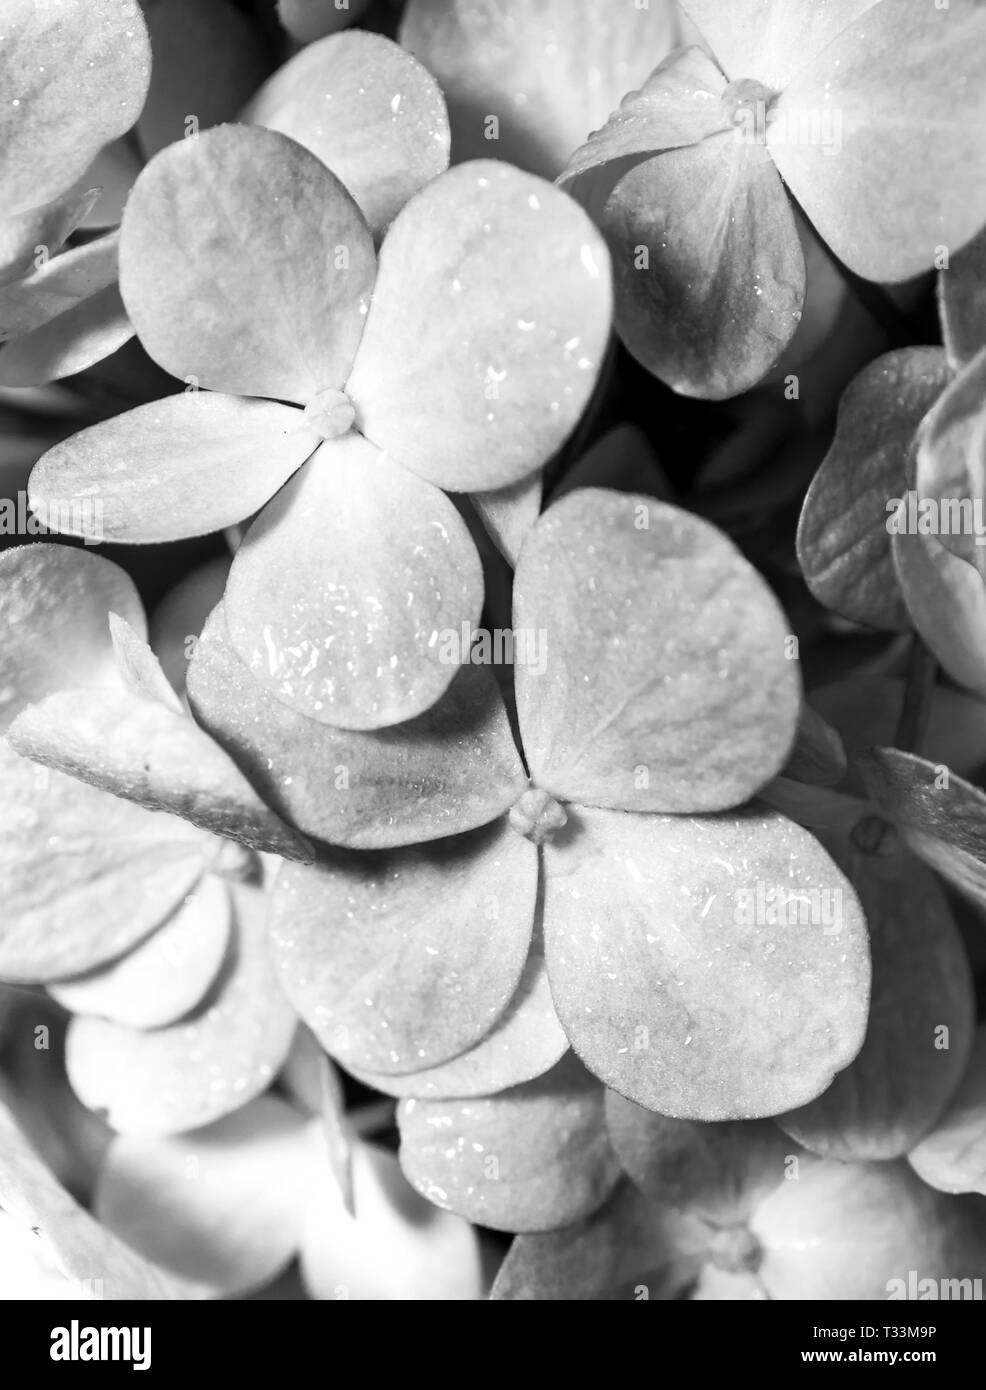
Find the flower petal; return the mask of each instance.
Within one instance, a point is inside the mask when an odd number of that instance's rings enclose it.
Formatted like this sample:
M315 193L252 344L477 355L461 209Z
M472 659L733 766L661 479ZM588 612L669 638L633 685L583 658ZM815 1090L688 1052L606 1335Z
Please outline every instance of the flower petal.
M274 402L249 400L210 392L189 391L145 404L79 432L43 455L31 476L31 504L50 511L59 498L94 499L102 539L132 543L161 542L214 532L254 514L318 447L319 440L299 411Z
M299 52L263 84L239 119L283 133L315 153L347 188L378 238L413 194L448 167L450 136L444 97L433 77L409 52L379 34L359 31L328 37Z
M302 44L307 44L329 35L346 26L357 22L369 5L370 0L346 0L345 4L337 4L335 0L277 0L277 14L281 23L293 39Z
M918 436L916 468L917 491L922 503L928 498L934 505L934 533L946 548L975 568L986 580L986 533L983 529L983 502L986 492L986 346L944 390L923 421Z
M570 495L543 514L524 546L514 584L514 630L541 634L545 671L523 662L515 670L520 727L532 777L538 786L566 800L621 809L687 812L724 809L744 801L781 769L795 736L801 692L797 665L786 657L786 621L762 579L721 533L694 516L646 497L585 488Z
M107 618L109 610L121 615L140 635L146 632L143 607L131 578L113 562L79 549L39 544L14 547L0 554L0 613L6 637L0 647L0 730L4 730L23 708L60 689L120 690L122 685Z
M528 785L496 683L482 666L463 666L437 704L413 721L370 733L341 730L311 720L289 708L256 681L234 651L226 629L222 606L212 614L196 646L188 677L188 696L197 720L239 765L268 805L305 833L333 844L359 849L383 849L440 839L490 823L508 810Z
M227 125L172 144L155 156L137 181L124 213L120 249L120 285L126 307L145 349L167 372L213 390L306 403L321 390L343 385L361 336L376 265L372 241L361 214L345 189L316 156L285 136L256 127Z
M948 268L941 271L938 278L938 302L945 343L953 370L960 370L986 347L986 229L952 259Z
M35 329L6 343L0 350L0 387L23 387L40 385L79 373L109 357L133 337L133 330L123 306L116 283L84 299L55 318Z
M12 216L5 216L0 223L0 286L6 286L40 268L38 262L42 247L47 257L60 251L70 234L85 218L100 196L100 188L76 186L50 201Z
M273 891L270 924L273 960L284 991L324 1047L340 1063L388 1073L418 1071L451 1059L483 1038L507 1008L519 985L530 945L537 892L537 853L502 820L497 825L428 846L382 853L338 852L306 870L282 868Z
M232 556L219 555L193 569L168 591L152 612L150 620L150 642L173 689L180 695L184 694L188 666L204 627L213 609L221 602Z
M783 770L783 776L787 779L812 786L833 787L842 782L848 771L847 755L839 733L826 722L808 703L802 705L795 743Z
M485 528L508 563L514 568L524 540L540 513L543 489L542 473L537 473L505 488L472 495L471 501Z
M649 1109L684 1118L715 1120L768 1116L816 1097L856 1055L863 1041L868 1004L869 964L864 920L854 891L812 836L781 817L763 812L695 819L646 817L584 810L574 835L545 846L545 936L548 967L556 1007L574 1050L602 1081ZM808 903L814 924L793 924Z
M937 1126L908 1155L910 1164L924 1182L941 1191L952 1193L974 1192L986 1195L986 1027L979 1028L962 1082Z
M226 956L231 926L231 908L227 887L212 874L204 876L174 914L146 940L119 959L88 973L49 986L49 993L70 1012L104 1018L126 1027L144 1030L169 1025L195 1008L213 984Z
M449 500L354 433L326 444L258 517L235 556L226 591L225 614L232 643L255 677L287 705L317 722L355 729L377 729L412 719L431 707L445 692L468 650L449 660L443 634L451 633L458 647L461 625L478 623L483 599L482 567L467 528Z
M63 4L58 0L6 0L4 11L4 60L0 76L0 186L5 216L38 206L67 191L105 143L124 133L134 123L143 103L149 82L149 44L139 5L133 0L92 0L84 6Z
M309 1122L285 1102L267 1094L206 1127L187 1134L161 1137L138 1134L119 1136L110 1145L98 1178L94 1207L100 1220L133 1249L162 1268L225 1295L244 1293L271 1280L293 1259L303 1230L310 1189L318 1170Z
M112 960L144 938L169 917L200 878L211 847L208 838L182 822L131 805L16 755L4 739L0 744L3 797L0 803L0 880L4 909L0 924L0 977L15 981L48 981L76 975Z
M192 1014L170 1027L144 1033L96 1018L73 1018L66 1039L66 1064L72 1088L88 1108L105 1112L109 1124L121 1133L165 1135L206 1126L246 1104L267 1088L288 1054L296 1025L296 1015L282 994L267 959L265 922L266 896L260 889L234 884L234 935L229 956L215 986Z
M570 1054L539 1079L486 1099L439 1101L409 1099L401 1103L397 1117L401 1136L400 1163L411 1184L429 1201L484 1226L513 1232L553 1230L587 1218L603 1204L619 1180L620 1170L606 1133L603 1086Z
M0 290L0 342L31 331L57 318L116 280L118 236L112 233L47 260L30 274Z
M949 371L943 350L909 348L886 354L862 370L841 399L835 438L806 496L798 531L798 557L806 582L819 602L847 619L884 630L903 631L911 624L898 584L892 557L891 529L907 511L894 512L894 504L906 504L906 464L920 422L947 384Z
M975 1029L975 1002L972 976L965 948L945 897L935 877L906 852L886 856L864 855L842 844L839 855L860 898L869 929L873 966L873 985L866 1039L859 1054L820 1098L778 1119L780 1126L798 1142L826 1157L852 1162L891 1159L905 1155L940 1118L966 1067Z
M735 131L711 136L697 145L672 150L635 165L615 185L598 218L613 257L617 331L631 355L678 393L711 400L735 396L757 384L774 367L801 322L805 290L805 262L791 206L771 159L762 146L746 142Z
M408 0L399 38L438 78L450 107L456 163L493 154L506 161L553 180L590 131L602 126L625 93L639 87L678 37L675 8L668 0L610 8L572 0ZM495 138L491 133L490 115L496 116Z
M901 533L893 539L893 559L902 593L915 629L949 675L960 684L986 697L986 586L977 570L944 546L938 536Z
M542 180L497 162L476 161L451 170L419 192L396 218L381 250L379 273L364 336L346 389L356 405L358 426L369 439L425 479L453 492L495 490L521 480L546 462L574 428L593 392L608 342L611 311L609 259L597 230L574 201Z
M976 0L950 0L947 11L924 0L883 0L872 6L801 70L777 101L774 124L768 123L767 143L781 174L820 236L852 271L870 280L901 281L933 268L938 247L959 249L986 223L986 84L982 83L980 55L986 43L986 13ZM809 115L809 138L802 131L804 113ZM827 131L826 113L836 113ZM819 121L823 138L814 138Z

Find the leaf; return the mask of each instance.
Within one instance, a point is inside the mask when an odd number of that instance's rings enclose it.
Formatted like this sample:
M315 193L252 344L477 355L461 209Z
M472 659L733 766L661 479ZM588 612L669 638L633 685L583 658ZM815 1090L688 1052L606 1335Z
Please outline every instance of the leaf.
M518 565L514 589L514 629L539 635L545 658L543 675L533 663L519 663L515 675L520 725L532 778L539 787L567 800L628 810L701 811L722 809L742 802L779 771L794 738L800 696L798 666L786 658L786 620L762 580L722 534L694 516L646 497L585 488L551 507L531 532Z
M319 439L300 412L274 402L251 400L209 392L189 391L140 406L80 431L42 456L31 475L31 506L49 508L58 498L94 499L102 539L132 543L163 542L216 531L255 514L318 447Z
M376 264L372 241L361 214L342 185L313 154L285 136L258 128L228 125L174 143L155 156L138 179L125 209L120 242L120 285L127 311L148 354L171 374L212 390L306 403L320 391L343 385L359 342Z
M30 275L37 265L38 248L43 246L50 257L60 251L72 231L81 223L101 195L97 187L84 187L77 186L38 207L33 207L0 220L0 286L7 287L22 277Z
M799 71L777 101L775 123L768 124L767 145L783 178L820 236L852 271L870 280L900 282L932 268L938 247L961 248L986 223L986 89L980 80L979 55L986 40L986 12L976 0L951 0L947 11L921 0L884 0L872 6ZM826 131L825 110L838 113ZM802 131L804 113L809 117L809 139ZM941 102L943 89L952 93L948 103ZM813 137L821 117L822 139Z
M464 837L415 848L379 853L337 852L305 871L282 868L272 892L270 923L272 958L284 991L324 1048L340 1063L388 1073L414 1072L447 1061L482 1039L506 1009L519 984L531 940L537 885L537 856L534 848L502 822Z
M451 170L417 193L396 218L381 250L379 272L365 331L346 390L357 408L357 424L367 438L426 480L451 491L491 491L521 480L545 463L574 428L592 394L608 343L612 301L608 257L600 235L576 203L544 181L497 162L477 161Z
M81 1208L48 1170L27 1139L9 1108L0 1102L0 1205L16 1222L32 1229L52 1250L60 1270L77 1285L77 1297L97 1279L101 1298L116 1300L158 1300L195 1297L195 1292L142 1258Z
M133 582L121 568L106 558L63 546L37 544L14 547L0 554L0 612L6 637L0 648L0 729L4 729L27 706L60 689L121 689L121 684L107 619L108 610L117 612L142 635L146 630L143 608Z
M946 349L953 370L960 371L986 347L986 229L952 258L948 268L939 271L937 288L939 309Z
M49 986L49 993L70 1012L104 1018L126 1027L143 1030L169 1025L195 1008L213 984L227 954L231 920L230 898L225 884L214 875L205 875L171 917L127 954L91 972Z
M17 756L3 739L0 743L0 890L5 908L0 921L0 978L23 982L56 980L93 969L134 946L168 918L198 881L212 848L202 833L171 817L156 815Z
M235 556L226 589L225 611L231 642L256 679L284 703L318 723L365 730L385 727L417 717L436 703L469 653L460 639L461 627L477 625L483 601L482 567L467 529L449 499L353 433L325 444L255 521Z
M334 844L361 849L382 849L434 840L492 822L509 809L528 785L497 686L484 667L467 666L457 672L444 696L428 711L413 721L370 733L342 730L310 720L279 701L249 673L233 649L226 630L224 611L220 606L209 620L196 647L188 675L188 696L197 719L238 764L267 804L303 832Z
M291 37L300 43L310 43L326 36L349 24L356 23L368 7L371 0L348 0L341 6L334 0L277 0L277 14L280 21Z
M46 260L44 264L19 280L0 289L0 342L31 332L57 318L116 281L118 235L112 233Z
M930 500L934 509L931 515L934 533L946 548L973 567L986 580L986 538L981 510L986 482L986 346L947 386L922 423L917 440L916 483L921 505Z
M148 88L150 54L146 30L135 0L92 0L84 6L66 6L58 0L8 0L4 8L4 61L0 77L0 181L5 215L14 214L47 202L68 191L103 145L126 131L138 116Z
M736 131L712 135L698 144L671 150L636 164L616 182L598 217L613 258L617 333L635 359L680 394L708 399L730 398L756 385L770 371L792 339L802 318L805 289L805 262L790 203L765 148L742 140Z
M778 815L752 810L727 816L685 819L580 811L572 834L546 846L544 927L549 975L556 1008L575 1052L603 1082L647 1108L681 1118L713 1120L765 1117L815 1098L854 1057L863 1043L869 992L869 963L864 919L853 889L813 838Z
M986 1028L979 1027L962 1081L937 1125L908 1155L910 1164L924 1182L941 1191L952 1193L973 1192L986 1195Z
M26 387L40 385L79 373L109 357L134 336L115 282L78 303L51 321L5 344L0 350L0 387Z
M450 107L456 163L490 154L489 113L497 115L495 151L501 159L553 179L590 131L602 125L624 94L639 86L676 41L676 14L668 0L653 0L647 6L628 4L612 12L582 0L528 0L520 5L502 0L411 0L405 8L399 40L438 78Z
M315 1189L301 1248L301 1275L312 1297L319 1300L404 1301L474 1301L481 1296L482 1272L477 1232L467 1223L451 1213L441 1212L418 1196L402 1176L395 1156L370 1145L357 1144L354 1151L355 1217L347 1210L329 1174Z
M937 1122L958 1085L967 1061L975 1027L975 1005L972 975L962 940L938 881L905 851L884 857L853 852L845 842L838 855L859 895L869 930L873 970L873 980L866 1039L858 1056L814 1102L778 1119L785 1132L813 1151L841 1161L885 1160L904 1156Z
M99 1219L134 1250L166 1270L225 1295L241 1294L271 1281L291 1261L298 1247L317 1170L317 1152L310 1124L285 1102L266 1094L208 1126L188 1134L164 1137L140 1135L117 1136L109 1147L98 1180L94 1206Z
M297 1017L281 992L267 959L264 921L266 902L263 890L233 884L234 932L230 953L214 987L194 1012L170 1027L144 1033L96 1018L76 1018L70 1023L66 1041L66 1064L72 1088L87 1107L105 1114L109 1124L122 1134L169 1135L205 1126L242 1107L267 1088L289 1052Z
M806 702L801 709L795 744L784 767L784 777L813 786L828 787L836 786L846 775L848 768L846 752L839 734Z
M411 196L448 167L450 138L445 101L435 79L412 55L380 34L357 31L321 39L289 60L262 86L239 119L281 132L311 150L337 177L354 198L375 237L379 237Z
M540 512L543 492L543 476L537 473L503 489L472 495L470 499L484 527L508 563L515 568L524 539L536 521Z
M477 1044L448 1061L428 1069L399 1076L350 1068L359 1080L386 1094L428 1100L462 1099L492 1095L541 1077L559 1062L568 1049L568 1040L555 1013L545 964L542 934L537 919L530 951L516 993L490 1031Z
M404 1100L398 1110L401 1167L412 1184L429 1201L484 1226L515 1232L552 1230L572 1224L596 1212L616 1186L620 1170L608 1140L604 1118L602 1087L570 1054L545 1076L492 1097L453 1101Z
M851 384L840 402L835 439L806 495L798 530L798 561L811 592L824 606L851 620L884 630L901 631L909 627L909 615L896 578L892 555L892 530L906 514L902 508L907 490L906 463L919 423L948 382L948 367L941 348L906 349L888 353L864 369Z
M986 587L978 571L948 550L936 536L902 533L893 537L893 559L899 584L913 625L924 642L955 681L982 696L986 696L986 644L982 641L986 630Z

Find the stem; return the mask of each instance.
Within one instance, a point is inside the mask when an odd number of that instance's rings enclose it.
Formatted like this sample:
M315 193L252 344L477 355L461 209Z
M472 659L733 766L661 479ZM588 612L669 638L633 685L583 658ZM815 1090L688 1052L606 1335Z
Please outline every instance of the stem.
M905 692L895 739L895 747L905 752L918 753L925 735L939 671L938 661L919 636L914 635Z

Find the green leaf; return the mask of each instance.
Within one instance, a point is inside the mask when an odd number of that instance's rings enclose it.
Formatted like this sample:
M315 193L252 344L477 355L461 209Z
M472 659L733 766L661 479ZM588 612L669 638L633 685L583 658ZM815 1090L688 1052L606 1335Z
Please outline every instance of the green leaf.
M975 511L986 494L986 346L949 384L922 423L917 439L916 488L922 503L928 498L936 507L934 533L947 549L977 570L986 580L986 536L981 515L977 518Z
M860 854L845 842L838 846L838 861L846 867L866 915L872 955L873 981L866 1038L859 1054L819 1099L778 1119L785 1132L816 1153L843 1161L884 1160L904 1156L937 1122L958 1085L967 1062L975 1028L975 1002L972 976L962 939L937 879L905 851L882 856Z
M466 836L422 847L378 853L336 852L309 869L282 868L273 891L270 922L272 958L285 993L326 1050L341 1063L387 1073L417 1071L447 1061L483 1038L508 1006L519 985L531 939L537 888L537 856L534 847L502 822Z
M615 1187L621 1173L608 1139L604 1118L604 1088L570 1054L542 1078L488 1098L446 1101L404 1100L398 1110L401 1165L410 1182L429 1201L481 1225L513 1232L547 1231L570 1225L596 1212Z
M555 1006L575 1051L603 1082L649 1109L684 1118L714 1120L765 1117L815 1098L860 1050L865 1032L870 970L864 918L851 886L812 836L777 815L756 811L692 820L580 810L570 835L545 846L544 940Z
M909 616L897 580L892 557L892 526L897 523L893 502L904 503L907 490L906 467L919 424L948 382L949 370L942 349L901 349L880 358L860 372L841 400L835 438L805 498L798 531L798 559L807 584L820 603L844 617L882 630L901 631L909 628Z
M68 191L102 146L132 126L140 110L148 88L150 55L147 34L136 0L91 0L85 5L65 5L58 0L8 0L4 7L4 60L0 74L0 183L4 216L37 207Z
M986 228L952 259L948 267L940 271L938 278L938 304L949 361L954 370L961 370L986 347Z
M491 491L519 481L545 463L571 432L592 395L608 342L612 302L609 259L599 234L576 202L544 181L497 162L478 161L450 170L418 193L398 215L381 249L379 273L364 334L347 390L356 406L358 426L367 437L426 480L452 491Z
M943 1192L986 1194L986 1027L980 1027L961 1083L936 1127L909 1154L909 1162L923 1181Z
M254 676L280 700L315 722L362 730L385 727L415 718L440 700L469 650L460 640L461 626L478 624L483 600L482 566L466 526L448 498L354 433L326 443L258 517L235 555L226 590L225 614L232 643Z
M31 505L49 508L63 498L94 499L101 539L131 543L163 542L217 531L255 514L319 446L319 438L299 411L274 402L252 400L208 392L190 391L148 403L83 430L43 454L31 475Z
M343 386L359 342L376 266L372 240L360 212L342 185L313 154L285 136L256 127L227 125L175 143L157 154L137 180L123 216L120 249L120 285L127 311L146 350L165 370L198 386L242 395L263 396L305 404L320 391Z
M342 730L312 721L286 706L256 681L234 651L227 632L223 607L218 607L209 620L196 646L188 675L188 697L197 720L234 759L269 806L305 833L334 844L361 849L382 849L434 840L491 823L510 808L528 785L496 683L482 666L467 666L458 671L444 696L428 711L413 721L370 733Z
M213 984L227 954L231 925L231 908L227 886L214 875L205 875L167 921L122 957L88 973L49 985L49 993L70 1012L104 1018L126 1027L144 1030L170 1025L196 1007Z
M359 31L325 38L297 54L262 85L239 119L283 133L315 153L345 186L359 206L374 236L379 238L410 197L449 166L450 133L444 97L433 77L412 55L380 34Z
M670 0L651 0L647 5L627 4L613 10L580 0L527 0L522 5L503 0L408 0L399 37L438 79L449 103L456 162L490 155L489 115L497 116L496 141L491 145L501 159L553 179L590 131L603 125L624 94L640 86L677 40L677 16Z
M72 1088L87 1107L105 1114L110 1125L123 1134L166 1135L199 1128L235 1111L267 1088L289 1052L297 1019L280 990L267 958L265 922L266 898L261 889L233 884L234 932L230 951L216 984L195 1011L171 1026L146 1033L96 1018L73 1018L66 1041L66 1064Z
M526 541L515 578L514 629L538 635L546 657L543 675L535 664L521 662L515 671L520 725L533 781L554 795L579 803L635 810L686 812L724 809L744 801L779 771L793 742L801 694L797 664L786 658L786 619L761 578L720 532L694 516L646 497L585 488L570 495L544 513Z

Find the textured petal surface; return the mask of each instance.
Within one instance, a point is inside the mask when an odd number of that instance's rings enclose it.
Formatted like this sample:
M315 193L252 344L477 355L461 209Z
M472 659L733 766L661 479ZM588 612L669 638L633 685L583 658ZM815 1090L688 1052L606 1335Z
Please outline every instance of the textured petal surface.
M112 1127L125 1134L172 1134L204 1126L240 1108L268 1087L289 1052L297 1018L280 989L268 962L265 925L266 896L258 889L236 885L233 890L235 932L229 956L214 988L194 1013L173 1026L150 1032L132 1030L97 1018L75 1018L70 1025L66 1043L66 1063L71 1084L83 1103L105 1116Z
M980 1027L963 1080L939 1123L927 1137L910 1152L909 1161L923 1181L940 1190L953 1193L975 1192L986 1196L986 1028Z
M540 513L544 481L540 473L503 489L473 495L471 501L484 526L509 564L514 567L524 540Z
M0 342L31 331L64 314L73 307L114 282L116 278L118 236L110 234L53 257L19 281L0 289Z
M616 1184L621 1173L607 1135L604 1117L604 1087L570 1054L550 1072L534 1081L489 1098L451 1101L406 1100L398 1109L401 1166L415 1188L430 1201L482 1225L512 1232L553 1230L586 1218L602 1205Z
M516 674L520 726L533 780L544 789L571 801L631 810L686 812L724 809L744 801L780 770L795 736L800 696L799 669L786 655L787 622L765 584L722 534L700 519L646 497L587 488L571 494L543 515L525 543L515 579L514 630L537 634L546 657L542 675L534 663L519 663Z
M556 1007L574 1049L601 1080L649 1109L684 1118L714 1120L765 1117L816 1097L858 1052L865 1032L870 971L865 924L853 889L812 836L781 817L757 812L703 819L663 818L583 811L575 834L546 846L544 923L548 968Z
M327 1051L341 1063L391 1073L418 1071L445 1061L479 1041L503 1014L517 989L530 946L537 890L537 856L534 847L504 823L427 847L371 854L340 853L307 870L281 869L273 893L271 912L272 957L285 992Z
M374 234L379 236L415 192L448 168L450 137L445 101L434 78L409 52L379 34L355 32L325 38L297 54L268 80L244 110L240 119L283 133L314 152L350 191Z
M83 430L47 452L37 464L31 478L31 505L50 508L60 498L92 499L102 538L121 542L163 542L216 531L253 515L318 447L319 437L306 425L303 413L277 403L189 390L139 407Z
M467 666L457 673L444 696L428 712L409 722L373 732L347 731L316 723L286 706L257 681L233 650L220 606L209 619L195 650L188 677L188 695L197 720L233 758L269 805L303 832L331 843L359 849L382 849L434 840L485 825L507 811L528 786L497 684L483 667Z
M918 438L916 469L917 490L922 503L928 499L935 508L931 515L934 531L946 548L973 567L986 579L986 531L982 510L986 487L986 346L947 387L923 421Z
M41 385L79 373L112 355L133 336L133 329L126 314L115 282L82 300L54 319L29 332L10 341L0 351L0 387L25 387Z
M99 188L76 185L69 191L41 205L11 216L5 216L0 223L0 286L5 286L39 268L39 248L43 247L48 256L54 255L61 249L71 232L80 224L99 197Z
M306 403L319 391L343 385L359 341L376 268L372 240L361 214L344 188L315 155L287 137L260 128L229 125L175 143L157 154L136 182L124 215L120 249L120 285L127 310L149 356L174 375L213 390Z
M914 627L949 675L960 684L986 697L986 587L978 571L944 546L937 536L908 533L894 536L893 559L901 589Z
M462 624L477 625L484 596L481 563L464 523L448 498L354 434L325 444L254 523L234 559L224 604L232 643L253 674L287 705L320 723L358 729L384 728L418 716L440 699L469 651L450 661L445 632L457 640Z
M610 332L611 288L608 254L597 231L577 203L541 179L491 161L475 161L449 171L415 196L394 222L381 251L379 273L365 332L347 389L357 408L357 423L366 436L424 478L454 492L491 490L518 481L546 462L577 424L595 386Z

